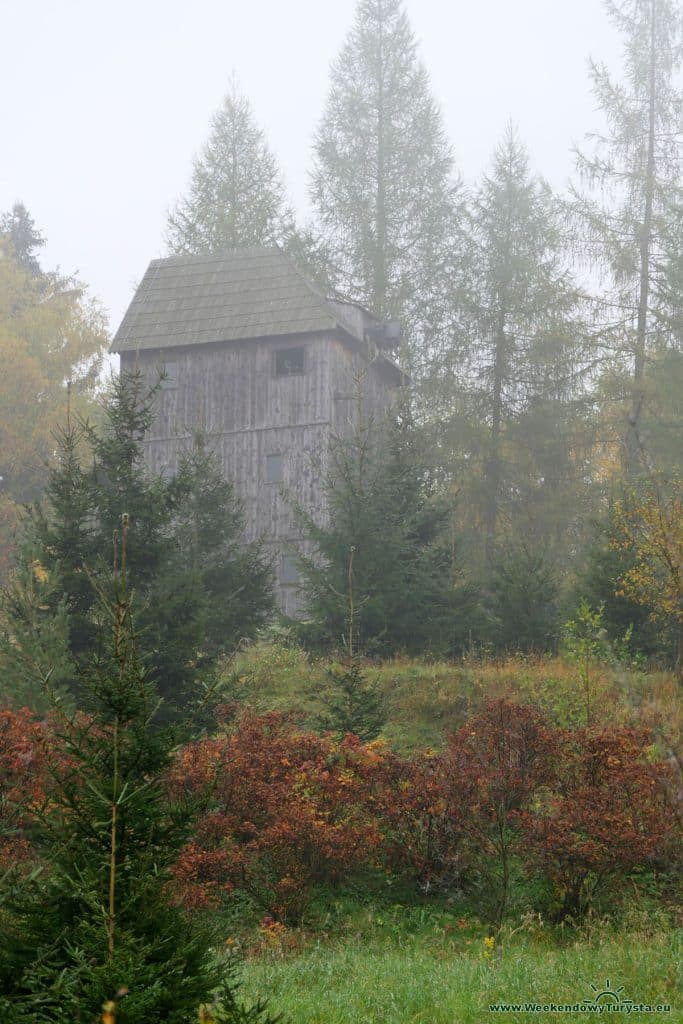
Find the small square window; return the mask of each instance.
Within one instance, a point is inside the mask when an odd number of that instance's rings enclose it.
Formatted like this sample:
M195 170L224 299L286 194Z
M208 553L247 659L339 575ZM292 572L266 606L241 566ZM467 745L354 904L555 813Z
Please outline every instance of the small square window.
M275 353L275 374L279 377L283 376L300 375L304 373L304 347L299 348L277 349Z
M177 362L173 361L162 363L160 368L161 376L160 386L164 390L177 388Z
M297 560L294 556L282 555L280 581L284 584L295 584L299 582L299 573Z
M279 483L283 481L283 456L279 453L275 453L266 455L266 483Z

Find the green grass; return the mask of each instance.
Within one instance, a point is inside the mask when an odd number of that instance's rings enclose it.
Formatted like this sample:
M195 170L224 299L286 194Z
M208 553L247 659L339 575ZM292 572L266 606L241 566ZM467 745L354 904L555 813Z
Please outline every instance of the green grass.
M488 1008L490 1002L530 1001L576 1003L595 995L591 985L602 988L608 978L613 988L623 987L622 997L638 1002L672 1004L671 1014L630 1013L630 1019L682 1020L683 1016L680 975L681 945L675 934L645 929L616 934L610 929L593 935L582 933L560 946L546 936L520 933L510 936L501 947L487 957L482 934L475 938L466 927L459 935L426 925L418 930L388 930L380 925L373 931L329 939L310 939L302 948L290 949L284 936L282 946L248 956L243 969L243 995L248 999L269 997L271 1010L282 1012L291 1024L464 1024L477 1024L498 1018L510 1021L553 1021L585 1018L586 1014L527 1013L523 1012L491 1013Z
M382 736L394 750L406 754L429 747L438 748L489 698L504 697L537 706L557 726L574 726L586 724L585 696L575 666L560 658L534 658L514 657L485 660L473 657L456 663L419 661L399 658L365 665L365 673L384 697L387 717ZM259 642L241 653L234 665L239 677L234 698L261 711L295 712L302 726L316 729L321 708L318 693L328 685L322 660L311 659L297 646ZM593 724L644 724L653 729L655 739L664 736L663 749L678 747L682 725L678 687L673 677L664 673L642 673L596 664L591 670L591 701Z

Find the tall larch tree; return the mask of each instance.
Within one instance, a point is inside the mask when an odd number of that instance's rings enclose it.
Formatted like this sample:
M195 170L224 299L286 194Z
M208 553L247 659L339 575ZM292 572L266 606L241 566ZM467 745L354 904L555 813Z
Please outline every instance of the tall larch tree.
M530 171L527 153L512 126L495 152L491 171L484 179L473 198L468 245L469 285L458 342L439 365L437 376L442 388L441 408L446 411L451 402L453 433L454 472L463 478L461 505L471 523L477 523L487 566L493 564L501 534L528 518L539 494L547 505L552 490L566 489L572 437L563 434L569 420L568 405L579 397L584 333L581 323L582 298L569 273L558 203L547 184ZM537 537L550 531L537 515L531 530ZM468 431L459 430L462 423L470 423Z
M575 193L577 208L595 263L608 270L610 288L605 300L605 322L611 324L614 343L629 360L630 383L625 396L627 411L621 434L625 442L625 467L630 476L641 470L637 441L646 397L646 366L652 350L676 341L670 327L672 310L667 308L666 265L664 255L671 217L681 200L680 152L683 100L678 77L683 56L683 20L678 0L607 0L605 5L609 18L624 37L624 81L616 81L605 66L591 60L590 69L594 92L607 122L604 134L592 135L593 152L577 154L579 173L592 194Z
M264 133L256 123L250 104L234 83L213 118L209 138L201 154L195 160L187 194L181 198L169 216L167 233L169 252L176 255L209 253L213 254L229 249L261 245L288 245L295 234L294 215L288 203L276 159L269 147Z
M401 0L359 0L353 26L333 66L326 107L315 137L310 196L329 253L331 277L340 296L363 304L381 318L396 318L401 322L407 342L404 353L414 374L428 350L446 328L450 315L444 303L448 290L445 283L456 248L452 244L461 196L439 109L431 93L427 72L418 59L416 43Z

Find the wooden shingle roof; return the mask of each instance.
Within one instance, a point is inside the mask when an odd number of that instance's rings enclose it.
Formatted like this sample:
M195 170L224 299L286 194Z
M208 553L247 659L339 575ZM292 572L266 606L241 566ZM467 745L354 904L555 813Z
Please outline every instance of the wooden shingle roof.
M285 253L275 248L253 248L230 251L220 255L177 256L151 261L111 345L113 352L172 347L283 335L291 335L340 329L352 338L362 341L357 325L343 317L341 310L328 303Z

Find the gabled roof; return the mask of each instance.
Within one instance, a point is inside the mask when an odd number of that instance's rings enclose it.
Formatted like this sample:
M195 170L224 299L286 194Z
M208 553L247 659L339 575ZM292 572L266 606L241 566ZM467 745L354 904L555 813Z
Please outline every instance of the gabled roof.
M356 341L364 341L355 317L345 318L339 305L333 306L298 269L292 260L278 248L251 248L229 251L221 255L177 256L151 261L111 345L114 352L181 346L324 331L341 330Z

